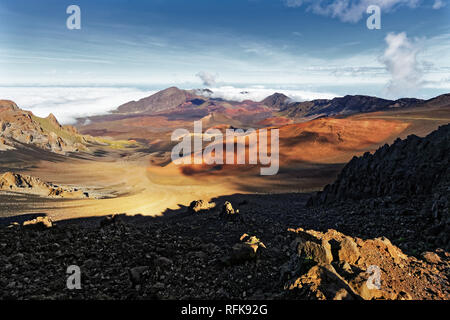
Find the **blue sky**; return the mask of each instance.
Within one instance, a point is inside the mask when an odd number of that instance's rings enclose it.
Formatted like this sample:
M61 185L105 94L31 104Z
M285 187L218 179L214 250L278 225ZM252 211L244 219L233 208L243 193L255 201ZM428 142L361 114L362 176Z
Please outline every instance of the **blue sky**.
M336 0L188 0L70 0L0 0L0 86L81 86L85 87L112 86L158 89L170 85L191 88L204 86L226 88L265 88L297 90L327 94L366 94L390 97L410 96L429 97L450 91L450 3L445 0ZM380 30L369 30L366 26L365 8L370 4L380 4L382 11L382 25ZM66 25L66 7L76 3L81 9L81 30L67 30Z

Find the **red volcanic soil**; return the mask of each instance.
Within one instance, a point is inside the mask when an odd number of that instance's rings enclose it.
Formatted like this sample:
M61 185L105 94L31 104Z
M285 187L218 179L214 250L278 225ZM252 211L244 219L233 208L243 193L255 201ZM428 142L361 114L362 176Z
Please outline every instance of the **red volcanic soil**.
M277 127L286 125L294 123L293 122L293 120L285 117L274 117L272 118L268 118L259 122L258 124L265 127L270 126L275 126Z
M348 162L354 155L359 155L367 151L373 151L390 139L396 137L408 127L408 123L393 120L391 121L375 119L366 120L349 118L343 119L326 118L310 121L305 123L285 125L279 128L279 158L280 168L292 168L297 166L301 163L322 164L334 164ZM195 165L180 165L179 170L185 175L233 175L238 174L242 176L248 173L255 173L255 169L259 167L254 165L208 165L203 163ZM248 163L248 143L246 139L246 158Z
M79 125L79 130L85 134L109 136L119 139L136 138L143 139L149 141L163 138L162 133L167 133L179 128L192 128L194 120L203 120L204 126L213 127L218 125L222 126L247 127L262 127L256 123L272 116L272 110L269 108L259 103L248 101L242 103L214 102L207 102L200 106L194 106L191 102L187 102L180 105L175 109L157 113L151 115L147 114L119 114L93 117L88 125ZM278 122L277 125L286 124L286 122Z
M146 141L149 146L158 143L159 147L162 151L166 149L171 145L170 136L174 129L192 126L192 122L190 122L179 120L170 120L164 116L140 116L138 117L133 117L112 121L96 122L80 127L80 131L86 134L97 136L104 136L119 140L130 140L130 139L142 141Z
M280 160L281 162L302 161L317 163L336 163L349 161L353 156L358 155L367 151L373 151L380 145L391 139L392 137L396 137L407 128L410 124L400 121L392 120L392 121L376 119L355 119L351 117L344 119L335 119L331 118L319 119L299 124L295 124L284 126L280 128L280 154L285 158Z

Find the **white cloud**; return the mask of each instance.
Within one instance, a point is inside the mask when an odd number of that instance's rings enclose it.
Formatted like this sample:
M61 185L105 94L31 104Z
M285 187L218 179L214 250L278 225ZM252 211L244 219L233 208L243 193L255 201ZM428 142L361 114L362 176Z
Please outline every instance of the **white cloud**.
M356 0L352 1L348 0L337 0L333 1L325 0L284 0L285 5L289 7L300 7L305 5L308 10L320 15L329 16L335 18L339 18L341 21L355 23L361 20L366 12L367 8L371 5L376 5L380 7L383 12L390 12L401 6L407 6L411 8L417 7L422 0Z
M0 87L0 99L6 99L15 101L22 109L31 111L36 115L42 117L46 117L52 112L61 124L70 124L75 122L76 118L104 114L115 109L120 105L126 102L143 98L152 95L156 91L145 91L133 88L95 87ZM294 101L301 101L322 98L332 98L338 96L331 93L323 93L290 89L288 90L268 88L264 86L238 87L225 86L210 89L215 93L211 97L239 101L250 100L259 101L276 92L284 93Z
M212 74L207 72L202 71L198 73L197 74L196 76L200 78L203 83L204 86L208 86L208 87L212 86L216 84L216 76Z
M77 117L82 117L103 114L115 109L120 105L131 100L137 100L150 95L155 92L148 92L132 88L92 87L0 87L0 99L6 99L15 101L20 108L31 111L36 115L42 117L46 117L52 112L62 124L74 123Z
M305 2L302 0L286 0L284 1L286 5L286 6L291 7L298 7L303 6L301 5Z
M292 101L302 101L318 99L331 99L339 95L331 93L325 93L291 89L281 89L267 88L264 86L238 87L230 86L221 86L223 87L209 88L214 92L209 97L216 98L221 98L227 100L237 101L241 102L245 100L260 101L276 92L284 94L292 99Z
M406 95L414 93L423 85L422 77L422 73L419 67L417 56L421 49L417 39L414 42L407 37L406 33L402 32L397 34L393 33L388 34L385 39L387 47L381 59L382 62L391 76L390 82L387 88L388 94L393 96Z
M446 6L446 3L442 0L435 0L435 1L432 8L436 10L438 10Z

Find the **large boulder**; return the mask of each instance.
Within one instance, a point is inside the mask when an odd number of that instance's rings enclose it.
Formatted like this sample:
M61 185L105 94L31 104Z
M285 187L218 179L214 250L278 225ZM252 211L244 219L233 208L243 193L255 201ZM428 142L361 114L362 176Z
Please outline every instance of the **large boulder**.
M326 264L328 265L318 265L314 266L305 274L297 278L284 287L288 290L297 290L306 289L305 298L312 298L322 300L353 300L361 298L354 293L353 289L348 284L345 279L338 274L332 265Z
M328 241L324 240L320 242L310 241L300 241L297 247L297 252L298 256L304 259L309 259L319 264L330 264L333 259L331 251L331 247Z
M295 250L289 262L282 267L282 281L286 281L285 288L289 294L300 295L300 298L331 299L406 299L412 296L401 288L395 289L398 280L389 278L383 272L393 274L397 277L410 277L404 267L410 263L409 258L386 238L380 238L364 240L347 236L335 230L329 230L325 233L312 230L299 229L288 229L298 235L294 242Z
M305 260L310 260L318 264L330 264L333 260L330 243L325 239L321 239L316 237L312 234L299 229L297 233L298 235L297 239L295 240L296 244L296 251L299 258Z

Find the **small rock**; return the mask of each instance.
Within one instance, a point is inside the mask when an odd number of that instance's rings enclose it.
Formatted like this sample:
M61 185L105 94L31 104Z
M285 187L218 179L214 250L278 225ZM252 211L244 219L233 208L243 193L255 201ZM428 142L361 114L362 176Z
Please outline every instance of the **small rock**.
M157 284L156 282L154 286L153 284L153 289L157 290L161 290L165 288L166 287L163 283L159 282L157 282Z
M256 258L256 251L250 246L244 243L236 243L232 248L232 252L231 256L229 260L232 264L237 264L242 263L246 261L252 260Z
M221 216L228 219L232 219L236 218L239 214L239 210L235 210L230 202L226 201L222 207Z
M149 270L149 267L147 266L138 266L140 267L136 267L129 269L129 274L130 280L134 286L138 285L140 284L142 279L142 275L147 271Z
M104 218L100 221L100 228L103 228L108 226L117 224L121 223L121 220L119 216L117 215L111 215Z
M404 291L401 291L397 296L397 300L412 300L412 298L410 294Z
M171 266L173 263L173 261L165 257L159 257L155 259L155 265L159 267L164 267Z
M371 300L375 298L379 298L383 296L383 292L380 290L376 288L370 287L368 286L369 274L365 273L366 272L362 272L348 282L351 287L354 291L356 293L362 298L365 300Z
M349 237L345 237L340 243L340 248L338 252L339 260L348 262L349 264L353 264L359 259L360 255L360 253L357 244Z
M203 211L207 211L213 208L215 208L216 204L212 202L211 203L207 201L201 200L197 200L191 202L188 209L188 212L195 213L201 212Z
M431 264L438 264L442 262L441 259L436 253L432 252L426 252L422 253L422 258L426 261Z
M259 248L263 248L266 249L266 246L258 238L254 236L249 236L248 234L244 234L240 237L240 241L251 247L255 252L256 253Z
M349 275L350 275L354 272L353 271L350 264L346 261L340 261L337 266L338 270L344 274Z

